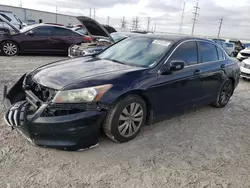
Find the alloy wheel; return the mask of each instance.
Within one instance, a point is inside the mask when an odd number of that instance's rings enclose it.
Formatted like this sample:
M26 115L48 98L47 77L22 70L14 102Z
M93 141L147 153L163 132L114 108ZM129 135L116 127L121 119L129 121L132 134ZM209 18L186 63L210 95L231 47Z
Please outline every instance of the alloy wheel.
M16 45L17 44L15 44L11 42L8 42L4 44L3 49L4 53L7 55L12 56L16 54L17 54L18 49Z
M231 96L233 91L233 87L231 82L229 82L225 84L221 92L220 97L220 103L223 104L227 104L230 99Z
M140 128L141 125L143 121L144 115L143 109L141 105L141 104L134 102L125 107L119 117L119 123L118 130L121 135L125 137L130 137L134 135Z

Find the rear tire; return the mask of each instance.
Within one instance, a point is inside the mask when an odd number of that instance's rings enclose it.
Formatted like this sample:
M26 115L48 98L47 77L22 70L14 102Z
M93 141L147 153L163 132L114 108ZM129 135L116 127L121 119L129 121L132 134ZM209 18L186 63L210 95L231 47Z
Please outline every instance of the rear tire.
M112 140L120 143L127 142L133 139L139 132L141 128L145 123L147 110L146 105L143 99L140 97L136 95L130 95L120 100L116 103L114 105L109 111L103 125L103 129L105 134Z
M7 56L15 56L19 54L19 48L17 44L15 42L11 41L6 41L2 43L0 48L2 53Z
M222 86L219 93L218 94L216 101L214 101L211 105L218 108L222 108L226 106L228 103L232 95L234 90L233 83L230 79L227 79L222 85Z

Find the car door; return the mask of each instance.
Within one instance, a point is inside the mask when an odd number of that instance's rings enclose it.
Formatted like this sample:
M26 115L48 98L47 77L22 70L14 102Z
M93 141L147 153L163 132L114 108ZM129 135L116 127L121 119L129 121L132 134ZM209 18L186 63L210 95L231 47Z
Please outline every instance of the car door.
M21 49L25 52L49 52L51 49L51 36L53 31L53 27L47 26L39 26L35 28L26 32L23 36L23 38L20 44Z
M167 114L171 114L179 111L183 109L188 108L194 104L196 100L202 97L200 77L199 72L200 74L200 66L198 63L198 50L196 41L183 41L178 47L174 49L167 61L166 64L168 64L173 61L184 61L185 65L183 69L178 71L174 71L169 74L163 74L159 73L158 77L157 82L154 86L154 91L153 104L155 104L155 114L159 114L160 116L164 116Z
M68 52L68 48L74 43L74 39L72 35L73 31L70 30L70 29L59 27L54 27L54 30L51 39L51 46L53 51L58 52Z
M204 100L209 101L208 102L214 99L214 98L217 94L224 80L225 76L224 70L223 69L226 65L226 56L224 50L222 50L222 48L215 44L211 43L207 41L198 41L198 46L200 57L200 77L202 85L203 90L202 88L204 99Z

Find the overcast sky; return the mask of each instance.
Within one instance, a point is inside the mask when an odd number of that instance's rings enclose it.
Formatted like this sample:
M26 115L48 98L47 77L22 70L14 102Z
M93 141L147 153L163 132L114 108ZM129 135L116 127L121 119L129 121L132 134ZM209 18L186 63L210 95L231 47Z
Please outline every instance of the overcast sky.
M53 0L22 0L22 7L31 8L55 12L57 6L60 13L74 15L89 15L89 8L96 8L96 19L102 23L107 23L107 17L110 16L110 25L117 27L121 26L120 22L123 16L125 16L127 23L127 27L131 27L133 18L138 16L140 21L139 24L141 29L147 29L147 17L151 17L151 21L150 28L156 24L156 32L171 32L178 33L181 19L181 15L184 1L186 2L186 8L185 8L182 32L186 34L190 34L192 29L193 6L195 6L198 0ZM217 36L220 20L223 17L223 23L221 31L221 37L228 37L245 38L250 39L250 0L199 0L199 8L200 6L198 21L195 28L195 35ZM16 6L20 5L21 0L0 0L0 4L4 4Z

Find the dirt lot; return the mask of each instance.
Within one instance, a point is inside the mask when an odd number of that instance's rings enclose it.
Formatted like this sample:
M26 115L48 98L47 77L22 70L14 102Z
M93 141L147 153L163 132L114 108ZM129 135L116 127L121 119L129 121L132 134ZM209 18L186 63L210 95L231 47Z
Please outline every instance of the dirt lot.
M137 138L129 143L121 144L114 143L102 135L99 146L93 149L81 152L66 152L32 146L15 131L10 131L2 120L2 103L0 111L0 188L25 187L75 187L79 188L92 187L114 188L125 187L133 188L170 187L201 187L206 188L213 187L242 188L250 187L250 82L241 81L233 97L227 107L220 109L208 107L149 126L145 127ZM10 85L24 73L31 70L39 65L59 59L64 57L30 57L22 56L12 58L0 57L0 93L2 97L2 88L4 83Z

